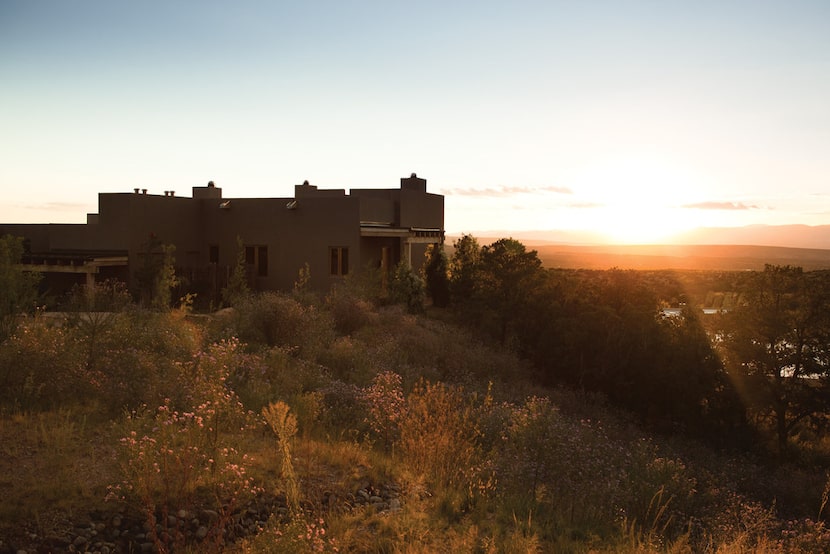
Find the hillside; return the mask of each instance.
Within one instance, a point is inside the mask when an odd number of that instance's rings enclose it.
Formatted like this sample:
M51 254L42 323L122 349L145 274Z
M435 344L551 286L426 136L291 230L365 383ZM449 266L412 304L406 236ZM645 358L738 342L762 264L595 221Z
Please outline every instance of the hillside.
M628 414L609 407L602 397L536 385L533 369L506 350L486 344L451 322L450 313L438 310L416 317L395 306L379 307L343 292L323 302L272 294L250 298L235 309L208 316L128 311L96 318L68 319L61 325L36 318L0 348L5 377L0 416L0 490L0 552L80 550L95 552L162 551L301 552L812 552L830 546L823 525L812 520L822 507L823 471L767 466L743 454L718 452L696 441L650 433Z

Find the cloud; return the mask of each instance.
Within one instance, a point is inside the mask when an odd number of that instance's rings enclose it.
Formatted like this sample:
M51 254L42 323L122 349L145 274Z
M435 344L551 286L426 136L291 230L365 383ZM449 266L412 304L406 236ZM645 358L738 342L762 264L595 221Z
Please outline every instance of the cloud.
M85 212L94 209L94 205L82 203L60 202L46 202L38 204L30 204L18 205L17 207L21 209L36 211L59 212Z
M708 201L683 205L682 208L709 210L738 210L761 209L756 205L748 205L741 202L721 202Z
M547 193L564 194L573 194L572 190L566 187L550 186L539 187L517 186L501 186L496 188L491 187L482 189L468 188L464 188L450 189L442 192L448 195L485 197L505 197L520 194Z
M599 203L593 202L582 202L580 203L573 203L568 205L567 207L577 209L589 209L598 208L606 206L606 204Z

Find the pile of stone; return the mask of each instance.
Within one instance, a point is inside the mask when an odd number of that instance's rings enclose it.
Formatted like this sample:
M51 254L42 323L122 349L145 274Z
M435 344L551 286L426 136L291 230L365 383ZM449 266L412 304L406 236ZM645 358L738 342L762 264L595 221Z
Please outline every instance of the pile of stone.
M108 554L134 552L157 553L159 543L172 546L175 552L177 546L210 544L221 547L261 532L272 515L288 521L289 511L285 494L260 496L241 508L233 510L226 506L221 512L209 509L194 511L182 509L170 514L157 513L152 524L141 514L123 509L114 513L93 512L85 521L76 524L71 530L61 534L43 537L30 533L24 549L0 542L0 553L26 554L71 552L97 554ZM359 487L354 493L344 496L331 492L324 492L322 500L322 509L329 510L371 509L375 512L395 512L401 510L401 488L395 484L374 485L367 482ZM315 506L305 501L301 508L312 513Z
M395 512L401 510L401 499L400 501L401 490L399 486L395 484L386 484L376 487L367 482L362 487L358 488L354 494L349 496L349 500L352 506L356 507L365 506L369 506L377 512Z

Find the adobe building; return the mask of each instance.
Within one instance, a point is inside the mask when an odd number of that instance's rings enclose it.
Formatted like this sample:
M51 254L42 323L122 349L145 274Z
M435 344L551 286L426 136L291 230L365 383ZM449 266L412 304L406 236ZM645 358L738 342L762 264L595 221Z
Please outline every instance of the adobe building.
M86 224L0 224L0 233L25 237L24 269L41 272L51 291L67 290L74 283L93 283L96 279L117 278L135 290L137 274L148 255L157 255L159 244L174 244L176 273L188 290L217 299L239 257L238 239L242 242L252 290L292 290L300 270L308 264L311 289L324 292L345 276L370 267L389 272L400 260L408 261L412 267L419 268L428 245L444 243L444 196L426 192L426 180L413 175L400 179L400 188L384 189L321 190L307 183L295 186L294 198L226 198L214 182L192 188L192 197L177 196L173 191L150 195L145 188L125 193L99 193L99 213L88 215Z

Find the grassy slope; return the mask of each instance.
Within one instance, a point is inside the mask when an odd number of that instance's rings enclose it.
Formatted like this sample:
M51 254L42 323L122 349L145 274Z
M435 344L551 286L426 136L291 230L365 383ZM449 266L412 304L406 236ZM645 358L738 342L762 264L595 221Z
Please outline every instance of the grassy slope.
M531 383L529 369L511 355L488 347L440 319L408 316L395 309L374 310L359 302L352 307L350 335L304 338L295 348L300 357L277 356L278 384L271 392L239 390L239 394L256 413L264 402L284 398L299 415L300 431L293 444L295 469L303 499L317 516L325 518L326 539L285 542L293 527L274 524L259 538L239 547L250 552L308 551L316 544L329 549L334 543L343 551L396 552L660 551L779 552L781 531L795 527L809 545L824 530L804 520L819 513L824 474L796 468L770 468L740 456L724 455L684 439L653 436L597 399L562 390L542 390ZM108 486L121 480L117 462L118 441L126 430L122 417L103 418L95 405L67 401L65 407L42 413L6 412L0 420L0 536L9 544L25 544L30 533L42 537L65 532L95 509L114 510L113 504L104 502ZM299 399L338 382L367 387L380 369L400 374L409 399L418 380L451 382L463 399L477 398L476 413L488 418L475 424L479 447L476 460L497 465L501 480L493 483L442 481L413 462L396 443L385 449L359 418L344 422L339 412L325 409L310 417ZM510 435L525 413L527 397L549 397L552 407L538 443L529 442L516 460L544 461L531 489L511 464L498 435ZM272 436L262 424L235 439L238 448L253 456L248 473L268 491L284 487ZM404 509L394 514L378 514L369 508L349 509L346 499L365 483L398 483L403 489ZM478 483L482 490L470 496L466 489ZM205 330L207 338L229 331ZM798 541L789 541L787 549L798 550ZM536 443L548 450L532 452ZM323 502L336 497L344 502Z

